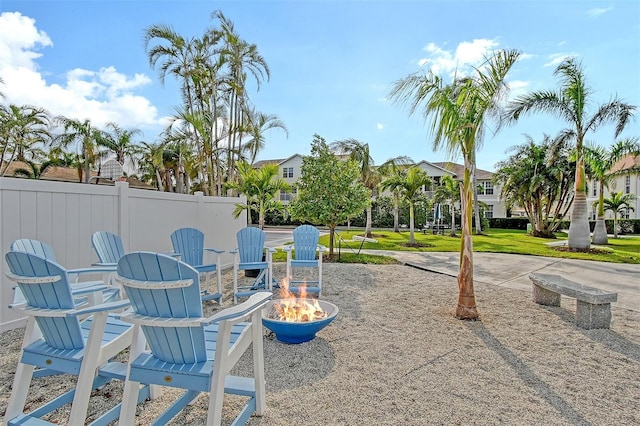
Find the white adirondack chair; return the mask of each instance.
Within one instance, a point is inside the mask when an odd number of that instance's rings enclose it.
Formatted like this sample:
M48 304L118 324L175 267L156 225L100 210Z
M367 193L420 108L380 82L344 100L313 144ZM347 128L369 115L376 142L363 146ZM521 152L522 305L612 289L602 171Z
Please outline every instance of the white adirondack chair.
M78 308L69 282L68 271L58 264L35 254L9 251L5 258L11 272L6 276L17 283L25 299L25 303L10 306L28 317L21 353L4 419L5 425L22 424L46 424L39 418L68 403L72 403L68 425L84 425L92 391L115 378L124 380L127 365L109 361L117 354L130 346L134 328L129 324L118 320L110 311L120 310L129 305L127 301L119 301L82 308ZM77 376L75 388L26 414L23 413L35 368L42 369L49 374L68 374ZM95 420L94 424L107 424L117 418L120 407L115 407ZM140 397L146 397L150 394L146 389Z
M122 320L135 324L135 342L143 335L147 338L148 350L140 350L144 345L137 344L132 346L119 423L128 426L134 424L139 384L154 384L185 389L185 393L168 408L153 424L164 425L202 392L210 392L206 425L219 425L221 421L224 392L247 397L245 404L233 424L245 424L252 414L262 415L266 410L262 322L261 310L271 296L268 292L257 293L241 304L221 311L208 318L204 318L201 304L198 271L184 262L163 254L144 252L126 254L119 262L116 279L125 289L134 312L123 315ZM248 347L252 345L254 378L230 376L230 371Z
M296 295L300 295L300 288L299 284L304 284L306 293L312 295L321 296L322 288L322 261L323 253L327 250L326 247L318 244L319 238L319 230L315 227L311 225L301 225L294 229L293 234L293 245L284 246L283 251L287 252L286 278L289 282L289 291ZM312 279L306 276L294 280L293 274L294 268L317 268L317 279Z
M248 297L258 291L267 290L272 291L272 255L276 250L269 247L265 247L265 233L261 229L252 227L246 227L237 232L237 239L238 247L230 252L234 255L233 278L234 286L233 290L234 300L234 304L238 302L238 298ZM258 271L257 276L251 285L243 286L239 286L238 281L238 270L251 271Z

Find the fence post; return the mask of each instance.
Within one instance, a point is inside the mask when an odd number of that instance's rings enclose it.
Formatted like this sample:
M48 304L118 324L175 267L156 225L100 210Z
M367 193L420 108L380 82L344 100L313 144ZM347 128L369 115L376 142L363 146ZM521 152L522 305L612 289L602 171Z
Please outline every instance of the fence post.
M130 215L129 183L125 181L116 181L115 186L117 191L118 203L117 233L121 238L124 243L126 251L131 251Z

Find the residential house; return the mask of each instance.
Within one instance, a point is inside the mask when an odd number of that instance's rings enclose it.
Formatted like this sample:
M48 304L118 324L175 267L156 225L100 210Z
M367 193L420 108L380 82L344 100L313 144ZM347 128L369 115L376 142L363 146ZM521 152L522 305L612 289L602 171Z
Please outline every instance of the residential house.
M479 200L486 205L485 214L488 218L497 217L506 217L506 211L505 203L499 199L499 189L495 188L492 183L493 173L484 170L478 169L477 174L478 185L483 188L479 195ZM259 168L268 163L276 163L279 167L281 177L288 183L293 185L301 175L302 159L303 158L300 154L295 154L285 159L277 159L257 161L252 167ZM424 160L417 163L434 181L434 185L438 185L441 177L445 175L450 175L456 179L461 181L464 174L464 166L459 164L447 162L429 162ZM290 199L295 196L295 189L290 191L281 191L280 195L280 199L284 204L288 204ZM428 192L433 192L434 188L424 188Z
M640 199L637 194L640 194L640 156L627 155L620 160L611 168L610 173L615 173L615 177L608 187L604 189L604 198L610 197L611 193L621 191L625 194L634 194L635 198L631 205L632 209L627 210L623 218L632 219L640 219ZM598 201L600 188L596 180L589 182L588 204L590 209L590 219L595 220L597 217L597 205L593 204ZM609 211L605 213L605 218L609 219L613 219L613 213Z

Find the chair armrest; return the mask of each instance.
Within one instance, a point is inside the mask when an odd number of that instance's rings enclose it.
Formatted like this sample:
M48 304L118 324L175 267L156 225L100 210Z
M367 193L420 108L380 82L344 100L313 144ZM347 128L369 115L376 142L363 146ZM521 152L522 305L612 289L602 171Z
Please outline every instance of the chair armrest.
M69 274L92 274L108 272L113 272L113 269L114 270L112 266L107 266L109 267L96 267L84 268L68 269L65 271Z
M267 302L273 297L273 293L270 291L259 291L250 296L247 300L239 304L218 312L202 321L205 326L227 320L236 319L240 321L244 320L248 315L259 309L262 309Z
M322 245L318 245L318 251L322 252L326 252L328 250L326 246Z
M217 254L220 254L226 252L223 250L212 248L204 248L205 251L208 251L213 252Z
M282 247L282 250L285 252L291 252L293 250L294 246L292 245L289 245Z
M109 289L107 288L111 288L105 284L101 281L94 281L88 282L77 283L81 285L73 284L71 286L71 292L74 296L88 294Z
M206 324L205 319L201 317L191 318L158 318L160 317L142 315L131 312L127 312L118 316L119 319L125 322L143 326L164 327L200 327Z
M229 253L233 254L237 254L239 252L239 248L235 248L235 249L229 251Z
M277 249L272 247L265 247L265 250L270 253L274 253L277 252Z
M67 313L67 316L82 316L98 312L119 310L130 306L130 300L121 300L113 302L104 303L80 309L77 309L72 312Z
M91 265L95 267L106 268L104 269L109 268L111 272L111 268L113 271L117 270L117 263L106 263L96 262L98 263L94 263Z

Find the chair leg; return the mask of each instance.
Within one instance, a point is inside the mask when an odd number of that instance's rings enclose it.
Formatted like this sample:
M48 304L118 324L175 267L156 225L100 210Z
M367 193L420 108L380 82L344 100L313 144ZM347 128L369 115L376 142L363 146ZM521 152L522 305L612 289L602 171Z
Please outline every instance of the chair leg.
M253 315L251 323L252 342L253 362L256 402L256 415L260 416L264 415L266 408L266 391L265 382L264 359L264 355L261 314L261 311L257 311Z
M210 396L207 415L207 425L220 425L222 421L222 413L225 379L229 367L228 365L230 337L230 331L227 329L232 326L225 321L219 324L218 335L218 340L216 343L216 353L211 380L210 391Z
M101 359L100 355L102 338L105 330L108 312L96 312L94 316L86 345L83 359L77 381L69 419L69 424L73 425L78 424L84 424L93 385L94 378Z
M24 364L20 362L17 366L12 387L12 390L5 413L4 424L8 424L8 421L18 415L22 414L28 394L35 367L32 365ZM42 336L34 317L29 317L25 329L22 346L22 349Z
M237 304L237 300L238 276L238 270L237 265L238 264L234 265L233 274L233 301L234 305Z
M19 363L15 372L11 395L10 396L4 417L3 424L9 424L9 420L23 413L31 382L33 376L34 366L22 363Z
M140 383L128 380L126 380L124 387L123 399L119 417L119 425L128 426L135 424L135 417L138 395L140 387Z

